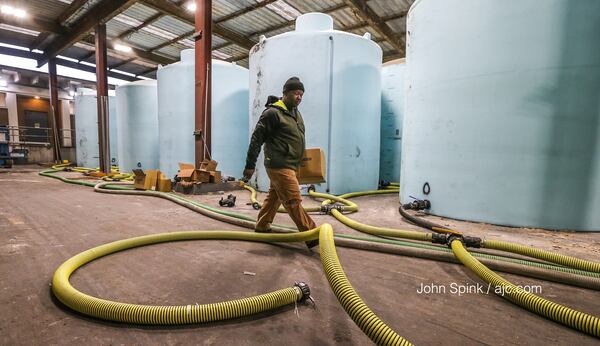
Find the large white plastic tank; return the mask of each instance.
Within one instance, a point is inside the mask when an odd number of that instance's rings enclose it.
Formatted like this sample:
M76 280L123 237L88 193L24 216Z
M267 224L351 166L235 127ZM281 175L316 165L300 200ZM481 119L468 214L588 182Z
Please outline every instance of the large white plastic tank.
M296 18L296 30L262 40L250 51L250 104L252 131L264 109L264 105L269 95L281 96L284 83L289 77L296 76L304 83L305 91L303 100L299 107L305 122L307 148L316 147L323 149L327 159L327 182L317 186L317 190L338 194L354 191L377 189L379 174L381 99L381 72L382 52L380 47L369 38L334 30L332 17L319 13L307 13ZM263 149L256 165L256 183L259 190L266 191L270 184L263 164Z
M76 139L76 155L77 165L81 167L95 168L99 166L99 150L98 127L97 94L96 90L85 88L79 88L76 93L74 103ZM118 165L118 138L116 104L114 90L109 91L109 136L111 165Z
M140 168L144 170L158 168L159 153L158 148L158 127L157 104L157 84L155 80L144 80L119 85L116 90L117 111L118 115L120 171L130 173L133 169Z
M400 173L402 134L402 124L404 113L404 85L405 63L404 59L398 59L384 64L382 68L382 86L381 109L381 138L380 161L380 179L392 182L399 182Z
M193 135L195 126L194 72L195 62L193 49L181 51L181 61L159 69L157 73L158 89L158 106L160 149L160 169L171 179L177 174L179 162L190 163L195 162L195 140ZM245 158L248 146L248 70L241 66L217 60L212 60L212 103L211 150L212 158L219 162L217 168L224 175L241 177L245 164Z
M429 198L432 203L431 213L448 217L506 225L589 231L600 231L600 43L600 0L519 1L517 6L494 0L421 0L414 3L408 16L407 95L403 134L401 186L401 202L409 202L409 195ZM429 196L422 193L425 182L429 184Z

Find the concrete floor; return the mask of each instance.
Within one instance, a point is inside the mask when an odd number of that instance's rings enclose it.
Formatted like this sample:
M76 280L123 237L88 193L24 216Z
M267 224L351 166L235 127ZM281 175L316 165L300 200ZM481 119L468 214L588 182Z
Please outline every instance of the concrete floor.
M53 272L63 261L84 250L112 241L152 233L186 230L242 229L210 219L163 199L138 196L122 196L94 193L91 188L67 184L37 175L33 169L18 169L0 172L0 302L3 312L0 318L0 345L83 344L201 344L270 345L293 344L316 345L370 345L370 341L345 313L330 289L321 267L318 252L311 253L300 243L281 246L240 242L196 241L161 244L118 253L88 264L73 275L72 284L81 291L98 297L132 303L166 305L206 303L258 294L289 286L295 281L306 281L310 286L318 307L298 306L299 316L295 315L293 306L275 312L222 323L179 327L147 327L106 322L79 315L57 304L52 297L49 285ZM492 294L417 294L420 284L452 285L473 285L482 282L465 267L453 264L347 249L338 247L340 259L352 284L367 304L393 329L416 344L525 344L598 345L598 340L528 312ZM508 228L427 217L474 235L518 242L594 260L600 259L600 234L582 233L559 233L533 229ZM541 285L543 297L600 317L599 292L506 274L501 275L520 285ZM408 229L420 229L403 221L397 211L397 196L390 195L355 198L361 210L351 217L369 224ZM249 193L239 191L236 211L256 216L256 211L244 204L249 200ZM341 225L330 216L316 215L315 221L332 223L336 232L360 234ZM194 197L216 207L220 195ZM287 215L278 215L276 222L291 224ZM255 276L244 275L244 271L255 272Z

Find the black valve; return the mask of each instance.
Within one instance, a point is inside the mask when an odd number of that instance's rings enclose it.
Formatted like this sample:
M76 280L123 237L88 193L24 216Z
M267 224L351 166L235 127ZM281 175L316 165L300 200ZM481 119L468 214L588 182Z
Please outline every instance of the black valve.
M221 199L219 202L219 205L223 207L233 207L235 206L236 198L237 197L232 194L229 194L226 199L222 198Z
M320 210L321 213L324 214L331 214L332 210L338 210L339 212L343 212L344 208L345 207L341 205L329 204L327 205L321 205Z
M379 187L380 189L390 186L391 182L386 180L380 180L379 183Z

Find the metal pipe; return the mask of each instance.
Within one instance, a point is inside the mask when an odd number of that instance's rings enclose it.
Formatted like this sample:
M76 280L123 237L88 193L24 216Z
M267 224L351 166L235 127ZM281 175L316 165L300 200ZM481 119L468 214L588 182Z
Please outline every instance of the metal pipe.
M196 33L194 34L195 42L195 129L194 133L195 139L195 166L199 167L200 163L207 157L210 157L211 145L211 67L212 5L212 0L202 0L196 2L197 6L195 17L195 25Z

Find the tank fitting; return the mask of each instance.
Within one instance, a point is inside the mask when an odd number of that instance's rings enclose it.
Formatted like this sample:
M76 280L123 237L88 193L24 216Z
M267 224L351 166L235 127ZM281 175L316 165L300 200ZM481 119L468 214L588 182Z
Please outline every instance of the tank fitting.
M421 200L416 198L412 196L408 196L414 199L414 201L401 205L404 209L408 210L412 209L417 211L431 208L431 203L429 200L425 199Z

